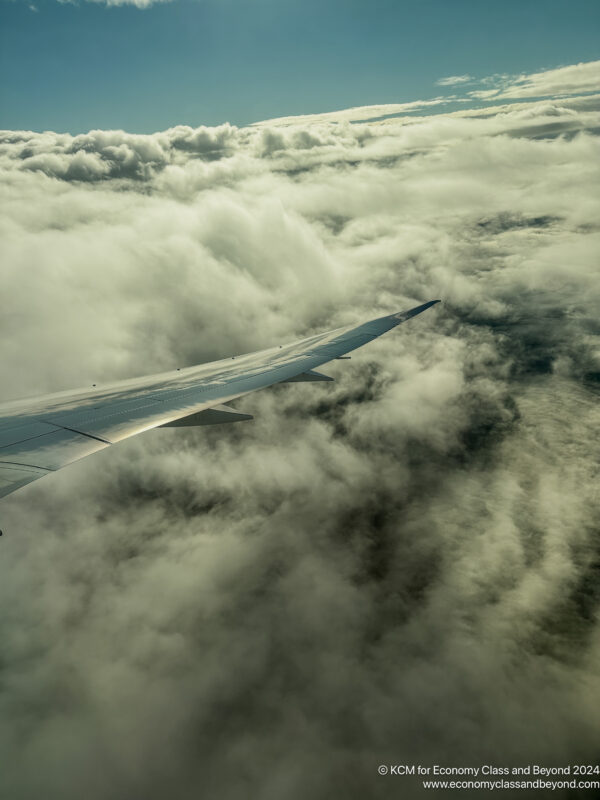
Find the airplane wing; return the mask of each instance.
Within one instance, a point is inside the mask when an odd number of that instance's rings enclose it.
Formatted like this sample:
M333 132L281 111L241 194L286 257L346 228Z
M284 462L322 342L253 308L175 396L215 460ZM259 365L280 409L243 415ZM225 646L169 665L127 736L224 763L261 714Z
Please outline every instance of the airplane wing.
M439 302L434 300L407 311L388 315L357 326L349 326L313 336L291 344L205 364L93 388L66 392L0 404L0 498L41 477L110 445L152 428L212 424L252 418L223 404L249 393L282 382L332 380L314 371L319 365L341 357Z

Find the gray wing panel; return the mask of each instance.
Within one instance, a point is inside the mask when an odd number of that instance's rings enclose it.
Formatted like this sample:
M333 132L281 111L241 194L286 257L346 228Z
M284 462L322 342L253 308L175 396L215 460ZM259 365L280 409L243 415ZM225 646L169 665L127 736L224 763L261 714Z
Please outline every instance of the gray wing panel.
M107 446L108 444L81 434L42 422L32 422L19 425L3 425L0 429L0 498L44 475Z
M117 383L92 390L86 389L0 405L0 497L47 473L123 439L157 426L168 426L176 420L196 414L262 388L292 379L365 344L440 301L431 301L408 311L389 315L358 326L350 326L314 336L288 345L193 367Z
M49 470L38 469L34 467L27 467L19 465L5 464L0 463L0 498L15 491L40 477L48 474Z
M109 443L69 430L56 427L52 431L52 426L47 425L49 432L37 437L9 445L0 449L0 465L18 465L46 470L55 470L85 456L107 447Z

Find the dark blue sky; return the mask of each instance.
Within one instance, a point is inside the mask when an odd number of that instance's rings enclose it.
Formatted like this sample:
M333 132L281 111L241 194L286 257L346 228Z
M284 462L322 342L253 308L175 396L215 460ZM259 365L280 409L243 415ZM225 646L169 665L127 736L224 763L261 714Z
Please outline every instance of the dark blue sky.
M60 3L55 0L0 0L1 66L0 127L80 132L95 128L123 128L130 131L150 132L181 123L193 126L227 121L242 124L272 117L340 109L348 106L427 99L444 91L434 84L439 77L464 73L480 77L499 72L518 73L597 59L600 55L600 0L349 0L179 0L142 9L131 6L108 7L98 2Z

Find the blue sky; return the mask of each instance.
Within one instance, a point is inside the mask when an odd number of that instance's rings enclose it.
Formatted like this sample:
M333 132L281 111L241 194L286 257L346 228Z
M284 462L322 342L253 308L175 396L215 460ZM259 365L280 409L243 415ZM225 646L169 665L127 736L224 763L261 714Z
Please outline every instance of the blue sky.
M54 0L0 0L2 78L0 128L80 132L95 128L117 128L146 133L180 124L213 125L226 121L239 125L272 117L327 111L358 105L402 102L435 97L443 91L434 81L444 76L468 73L479 78L495 73L520 73L596 59L600 53L600 2L596 0L504 0L500 2L457 0L176 0L142 9L129 5L108 7L100 2L59 3Z

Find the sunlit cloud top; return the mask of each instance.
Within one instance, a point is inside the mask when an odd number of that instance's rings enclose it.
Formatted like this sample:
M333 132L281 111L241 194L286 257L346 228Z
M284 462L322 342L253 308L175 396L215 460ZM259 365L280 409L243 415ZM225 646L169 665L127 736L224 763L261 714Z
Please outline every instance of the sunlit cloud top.
M551 69L530 74L524 74L517 76L498 76L487 79L484 83L496 85L492 88L470 91L470 96L480 99L490 100L499 99L515 99L554 96L561 96L600 91L600 61L592 61Z

